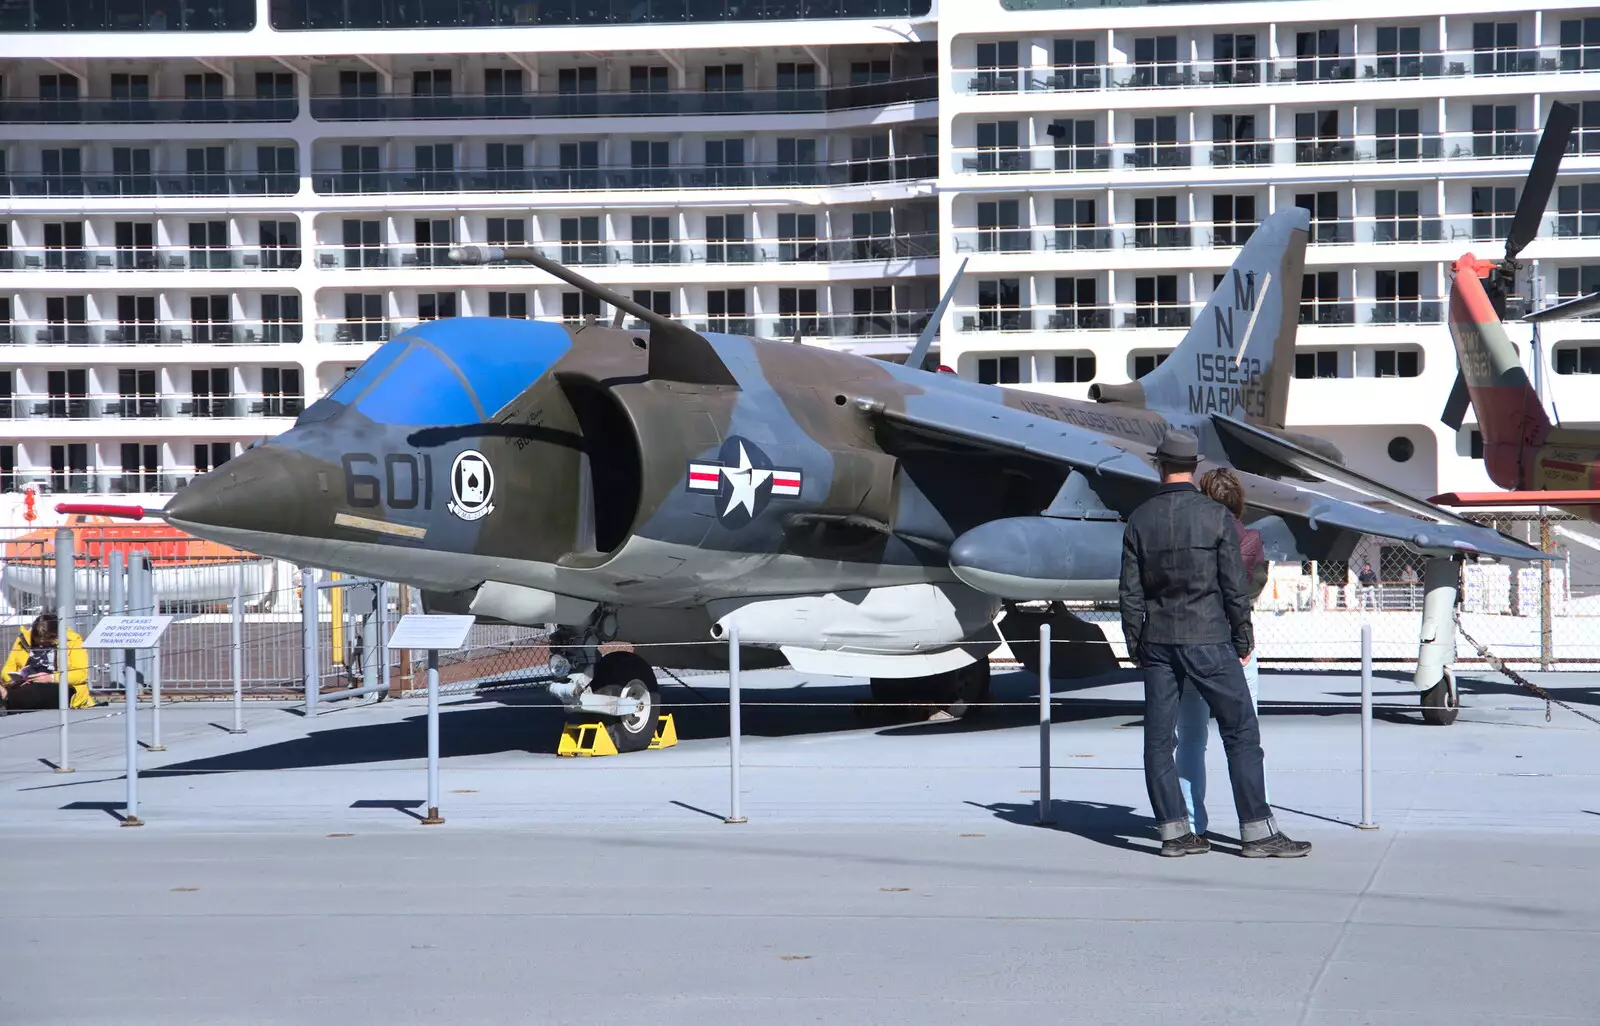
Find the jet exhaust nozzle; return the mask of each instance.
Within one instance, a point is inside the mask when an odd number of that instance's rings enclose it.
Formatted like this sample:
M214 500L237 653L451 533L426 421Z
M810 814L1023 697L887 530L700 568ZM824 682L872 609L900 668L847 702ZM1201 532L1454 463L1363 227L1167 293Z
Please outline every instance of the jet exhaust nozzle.
M962 582L975 589L1007 600L1108 599L1117 597L1124 523L1116 520L1092 520L1034 516L1002 519L980 525L957 537L948 554L951 569Z

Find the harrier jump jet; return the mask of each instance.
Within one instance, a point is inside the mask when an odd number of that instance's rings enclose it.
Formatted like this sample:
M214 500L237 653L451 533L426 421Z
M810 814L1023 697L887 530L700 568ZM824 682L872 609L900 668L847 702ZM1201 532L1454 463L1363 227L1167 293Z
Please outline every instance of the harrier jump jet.
M407 582L425 590L430 607L531 624L555 623L572 676L559 692L571 705L607 714L620 750L647 745L660 708L650 663L711 667L726 662L721 640L736 626L749 663L790 664L804 672L873 678L876 688L909 683L930 698L985 695L998 615L1016 601L1107 598L1115 594L1124 516L1158 484L1148 455L1173 426L1196 432L1208 463L1241 469L1251 514L1274 560L1342 558L1362 533L1386 537L1423 554L1537 558L1536 550L1346 471L1324 443L1283 430L1308 220L1297 207L1265 219L1170 359L1136 383L1098 386L1089 402L990 386L920 369L954 284L904 366L810 346L692 330L529 250L458 249L461 263L521 259L612 306L616 321L575 326L504 319L450 319L418 324L384 345L335 391L306 410L291 430L244 453L180 491L163 511L172 524L201 537L313 566ZM1406 512L1384 511L1332 496L1333 484L1357 488ZM633 642L636 651L599 654L602 642ZM1281 478L1316 479L1315 491Z

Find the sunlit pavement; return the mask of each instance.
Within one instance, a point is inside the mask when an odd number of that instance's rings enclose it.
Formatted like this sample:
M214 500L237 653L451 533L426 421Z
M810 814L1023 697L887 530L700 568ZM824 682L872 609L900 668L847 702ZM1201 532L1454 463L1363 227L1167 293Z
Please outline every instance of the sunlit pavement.
M1594 1022L1599 1004L1600 728L1487 677L1465 680L1461 720L1446 729L1419 725L1414 691L1380 678L1374 741L1374 832L1354 829L1361 816L1356 677L1344 674L1263 674L1269 791L1285 831L1317 843L1308 860L1240 860L1226 839L1208 856L1159 860L1143 786L1137 683L1056 692L1051 827L1037 827L1038 702L1027 674L996 678L997 709L952 725L876 721L855 708L866 690L774 671L746 674L743 825L729 825L725 679L701 674L665 688L684 740L674 749L592 761L553 758L562 714L526 689L447 701L441 718L444 825L422 826L424 705L414 699L333 710L310 722L283 705L246 703L244 736L227 735L228 703L181 704L162 709L164 752L142 753L141 829L120 829L124 721L120 704L73 714L73 774L57 774L54 712L0 718L0 814L6 846L0 921L9 957L0 1002L1 1022L590 1022L642 1017L661 1022L1193 1022L1418 1023ZM1212 735L1209 805L1216 834L1236 833L1220 742ZM1600 674L1536 677L1585 712L1600 712Z

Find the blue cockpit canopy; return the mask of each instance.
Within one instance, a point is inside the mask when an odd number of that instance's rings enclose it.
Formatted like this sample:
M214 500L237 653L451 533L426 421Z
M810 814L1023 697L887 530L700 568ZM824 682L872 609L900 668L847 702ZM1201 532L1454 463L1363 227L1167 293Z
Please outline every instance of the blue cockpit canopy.
M330 395L307 411L302 420L323 420L344 408L354 408L375 423L428 426L484 423L550 369L571 347L571 337L562 325L503 318L453 318L416 324L382 346Z

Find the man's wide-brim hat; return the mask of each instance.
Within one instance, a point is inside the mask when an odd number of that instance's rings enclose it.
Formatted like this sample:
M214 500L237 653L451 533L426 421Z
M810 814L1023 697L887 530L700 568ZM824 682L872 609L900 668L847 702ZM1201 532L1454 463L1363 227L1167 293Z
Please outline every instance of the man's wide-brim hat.
M1154 455L1157 463L1178 466L1194 466L1200 462L1197 437L1193 433L1182 430L1171 430L1165 435L1155 451Z

